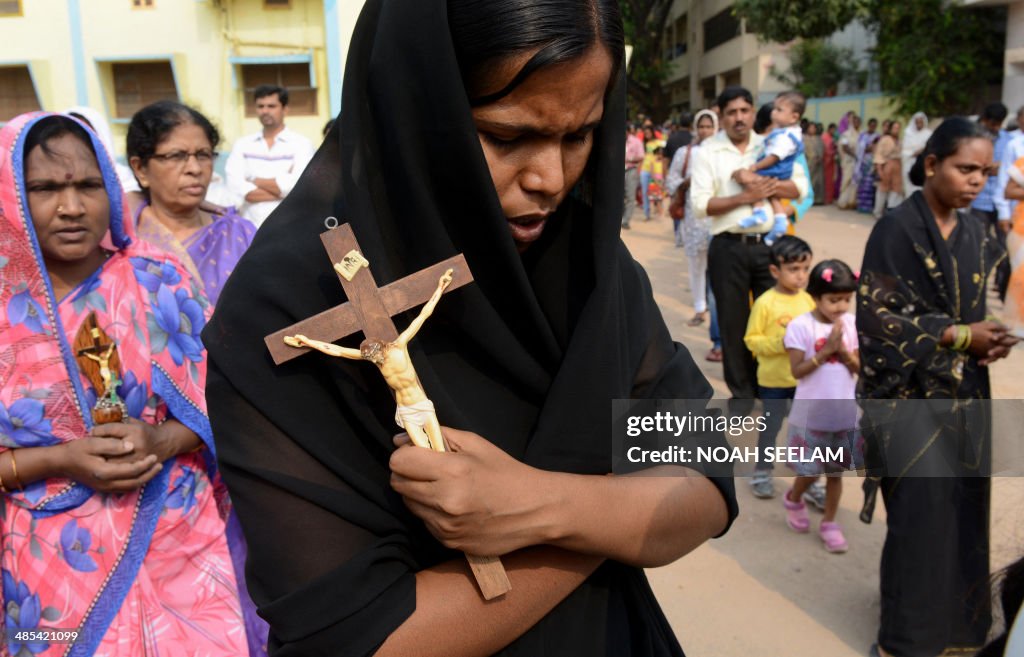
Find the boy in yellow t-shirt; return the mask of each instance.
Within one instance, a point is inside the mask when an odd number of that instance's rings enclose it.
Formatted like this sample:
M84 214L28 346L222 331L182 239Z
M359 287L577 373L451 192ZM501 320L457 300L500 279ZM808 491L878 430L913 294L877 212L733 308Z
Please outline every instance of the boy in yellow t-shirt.
M777 434L788 409L789 401L793 399L797 383L791 373L790 362L783 340L789 322L796 317L815 309L813 298L804 289L807 284L812 258L811 248L803 239L788 235L780 238L771 246L769 269L777 284L757 298L752 307L744 340L747 347L757 360L758 397L763 401L765 413L765 430L760 433L758 443L758 461L751 483L754 496L761 498L774 498L774 485L772 479L772 463L765 458L767 448L774 447Z

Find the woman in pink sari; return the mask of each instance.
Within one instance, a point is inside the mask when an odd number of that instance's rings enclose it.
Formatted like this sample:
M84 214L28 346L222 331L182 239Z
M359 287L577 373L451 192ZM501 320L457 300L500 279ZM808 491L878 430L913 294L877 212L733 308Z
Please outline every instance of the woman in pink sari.
M214 467L213 444L204 404L205 355L199 334L205 323L206 303L189 274L172 258L131 240L124 201L112 162L100 141L72 118L34 113L17 117L0 130L0 389L0 490L3 502L2 571L6 639L0 654L135 657L142 655L236 656L246 653L246 639L225 531L222 487ZM90 414L98 393L81 370L73 346L84 322L93 320L116 347L116 389L129 416L125 422L95 425ZM78 636L71 646L18 637L18 630L75 627Z

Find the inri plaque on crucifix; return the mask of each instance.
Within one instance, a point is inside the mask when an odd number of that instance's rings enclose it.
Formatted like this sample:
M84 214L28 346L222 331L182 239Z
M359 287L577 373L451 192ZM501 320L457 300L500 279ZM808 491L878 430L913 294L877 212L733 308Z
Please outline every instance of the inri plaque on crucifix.
M396 398L396 423L405 429L415 445L442 452L446 449L434 408L417 376L408 351L408 344L429 317L445 292L473 281L465 256L458 255L378 289L370 269L371 263L363 256L350 226L345 224L323 234L321 238L349 301L266 337L266 343L275 363L280 364L314 349L331 356L371 362L378 367ZM466 555L483 597L489 600L508 592L512 588L499 558ZM425 302L421 312L400 335L391 317ZM360 349L344 348L333 342L361 330L366 338Z

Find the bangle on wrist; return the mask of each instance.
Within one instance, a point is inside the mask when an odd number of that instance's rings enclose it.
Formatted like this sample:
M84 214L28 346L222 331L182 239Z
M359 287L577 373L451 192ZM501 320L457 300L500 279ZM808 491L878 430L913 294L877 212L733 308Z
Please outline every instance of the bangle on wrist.
M817 359L817 354L815 354L811 359L812 364L817 368L821 366L821 364Z
M17 486L17 491L22 491L24 487L17 472L15 453L16 450L12 449L7 451L10 455L11 468L13 474L14 482Z
M970 327L964 324L954 325L954 340L951 346L952 350L962 352L968 349L972 340L972 335Z

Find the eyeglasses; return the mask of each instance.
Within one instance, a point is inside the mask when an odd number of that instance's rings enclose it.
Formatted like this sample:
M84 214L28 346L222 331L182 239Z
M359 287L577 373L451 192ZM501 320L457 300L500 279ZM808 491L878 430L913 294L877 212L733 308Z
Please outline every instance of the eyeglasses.
M173 151L168 153L158 154L153 154L150 158L169 164L173 164L179 167L185 166L190 157L194 156L199 164L205 166L211 164L214 159L220 154L215 151L207 149L203 149L194 152L182 151Z

